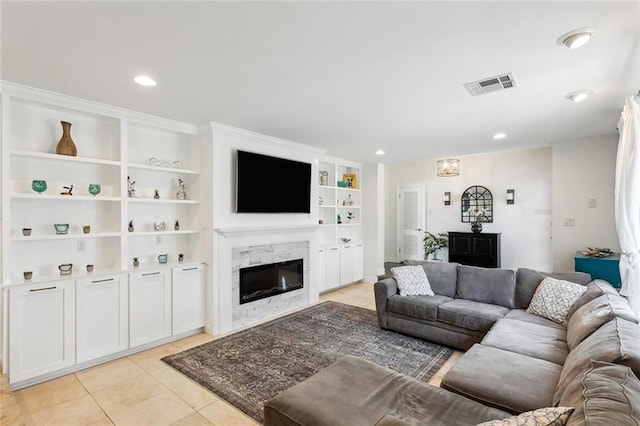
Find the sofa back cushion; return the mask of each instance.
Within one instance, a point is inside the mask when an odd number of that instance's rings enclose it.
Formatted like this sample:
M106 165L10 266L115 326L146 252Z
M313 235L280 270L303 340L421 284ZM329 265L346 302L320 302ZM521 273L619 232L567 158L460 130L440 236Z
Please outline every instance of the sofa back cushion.
M591 366L586 373L576 380L573 387L564 394L560 401L560 405L575 407L575 411L568 420L567 425L610 425L623 426L640 424L640 381L629 367L621 365L597 361L591 361Z
M529 305L537 287L544 278L549 277L568 281L584 285L587 285L591 279L590 274L579 272L556 273L544 272L526 268L518 268L516 276L515 298L514 302L517 309L526 309Z
M441 295L453 298L456 293L457 269L458 263L450 263L427 261L407 261L407 264L412 265L422 265L428 278L431 288L435 294Z
M498 269L459 265L456 293L455 297L468 300L498 305L512 309L514 308L515 276L515 271L508 269Z
M629 366L636 376L640 376L640 325L621 318L616 317L595 331L576 346L574 350L570 351L563 366L553 399L553 404L557 406L565 391L569 390L573 381L580 380L581 376L591 367L591 360L609 362Z
M606 293L599 297L585 304L575 311L571 316L567 325L567 344L570 350L572 350L587 337L601 326L615 317L619 317L638 324L638 318L631 308L627 301L621 296L616 294Z
M577 310L584 305L597 298L604 294L618 294L617 290L609 283L607 281L596 279L587 284L586 290L578 300L574 304L571 309L569 313L569 318Z

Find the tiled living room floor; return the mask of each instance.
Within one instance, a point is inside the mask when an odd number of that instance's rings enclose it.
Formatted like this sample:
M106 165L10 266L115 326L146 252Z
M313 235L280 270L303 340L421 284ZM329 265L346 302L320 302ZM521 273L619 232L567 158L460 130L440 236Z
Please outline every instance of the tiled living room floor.
M219 426L256 425L255 421L214 394L169 367L160 360L164 356L179 352L212 340L212 336L202 333L40 384L14 392L12 398L4 376L0 392L0 424L5 425L132 425L215 425ZM372 284L360 283L322 295L320 301L333 300L375 310ZM429 383L439 385L442 376L457 360L462 352L456 351Z

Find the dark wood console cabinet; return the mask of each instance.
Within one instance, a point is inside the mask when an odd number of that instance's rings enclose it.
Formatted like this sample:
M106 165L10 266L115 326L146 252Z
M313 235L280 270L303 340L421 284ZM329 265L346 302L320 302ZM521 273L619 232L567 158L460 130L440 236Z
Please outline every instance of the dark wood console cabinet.
M448 232L449 238L448 243L449 247L449 262L454 262L466 265L496 268L500 268L501 264L500 243L500 233L480 233Z

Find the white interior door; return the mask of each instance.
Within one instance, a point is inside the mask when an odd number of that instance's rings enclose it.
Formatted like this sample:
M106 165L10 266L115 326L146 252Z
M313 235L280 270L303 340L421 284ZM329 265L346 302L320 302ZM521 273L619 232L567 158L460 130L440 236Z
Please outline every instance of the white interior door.
M397 256L397 260L419 260L423 258L424 214L425 209L424 202L424 187L420 186L413 187L398 187L397 192L397 245L398 249Z

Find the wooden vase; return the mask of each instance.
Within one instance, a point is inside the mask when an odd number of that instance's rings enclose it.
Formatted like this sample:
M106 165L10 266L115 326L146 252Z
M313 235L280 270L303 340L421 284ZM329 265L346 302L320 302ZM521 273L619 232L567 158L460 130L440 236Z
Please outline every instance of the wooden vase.
M60 140L56 146L56 154L63 155L73 156L77 156L77 150L76 146L71 137L70 131L71 123L63 121L61 121L63 132L62 136Z

